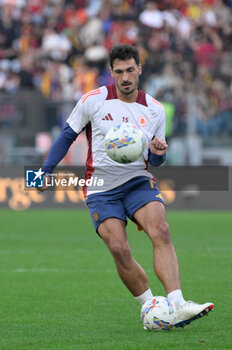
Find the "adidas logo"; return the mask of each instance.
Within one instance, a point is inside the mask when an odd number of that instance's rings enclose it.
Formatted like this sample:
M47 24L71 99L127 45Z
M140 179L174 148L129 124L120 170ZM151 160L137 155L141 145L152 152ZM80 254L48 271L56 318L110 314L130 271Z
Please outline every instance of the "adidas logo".
M112 122L113 118L109 112L107 115L102 118L102 120L109 121L111 120Z

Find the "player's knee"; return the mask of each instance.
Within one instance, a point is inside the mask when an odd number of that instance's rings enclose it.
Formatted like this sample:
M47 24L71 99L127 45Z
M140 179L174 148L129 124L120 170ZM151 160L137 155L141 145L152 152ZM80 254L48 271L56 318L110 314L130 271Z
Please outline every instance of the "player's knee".
M168 243L170 243L171 240L170 233L169 225L168 225L167 221L162 221L159 226L158 229L159 227L159 232L160 238L167 242Z
M156 244L161 243L166 244L170 244L171 242L171 238L170 233L169 226L166 220L162 220L157 226L152 228L149 234L149 235L155 245Z
M131 258L131 252L128 246L124 246L126 245L119 243L121 242L115 242L111 244L110 249L111 253L113 256L116 262L125 267L130 260Z

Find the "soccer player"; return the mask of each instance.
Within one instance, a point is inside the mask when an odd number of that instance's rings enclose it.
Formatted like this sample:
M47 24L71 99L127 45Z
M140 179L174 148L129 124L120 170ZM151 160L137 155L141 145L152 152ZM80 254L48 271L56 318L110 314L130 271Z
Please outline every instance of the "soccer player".
M114 260L119 275L122 281L138 302L142 305L149 299L153 298L145 272L132 256L127 237L126 229L127 217L143 229L150 239L153 245L154 267L156 274L164 286L168 298L176 303L177 315L176 327L183 326L204 315L213 309L214 303L199 304L189 301L185 301L182 294L177 256L171 240L169 228L165 213L165 204L153 178L146 168L147 161L154 166L158 166L164 162L168 146L165 140L165 112L163 106L153 98L138 88L139 77L142 71L138 51L135 47L128 45L118 45L113 48L109 55L111 71L115 84L108 86L103 86L84 95L79 101L69 117L66 125L52 147L42 169L49 174L64 156L81 131L85 129L89 145L86 167L86 180L94 176L104 179L104 189L95 191L87 187L86 193L87 197L86 202L90 212L95 229L110 251ZM104 149L104 137L110 127L129 122L137 126L142 130L146 139L146 148L142 157L130 164L118 164L109 158Z

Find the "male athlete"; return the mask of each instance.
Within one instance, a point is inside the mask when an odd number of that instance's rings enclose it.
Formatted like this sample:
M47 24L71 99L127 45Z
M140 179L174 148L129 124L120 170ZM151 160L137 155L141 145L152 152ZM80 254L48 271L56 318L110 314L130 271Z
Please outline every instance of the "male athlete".
M116 265L117 271L122 281L138 302L142 305L149 299L153 298L145 272L132 256L126 233L127 217L137 223L146 233L153 243L154 265L155 272L162 283L169 299L175 302L177 310L177 316L176 327L183 326L207 314L214 307L213 303L198 304L190 301L186 302L183 297L180 282L178 260L171 240L169 228L166 218L164 202L151 174L147 171L146 166L147 161L156 167L164 162L168 146L165 140L165 112L163 106L149 95L138 89L138 81L142 70L137 49L128 45L118 45L113 48L109 56L112 76L116 84L108 86L103 86L84 95L79 101L69 117L66 124L59 137L53 145L46 160L43 168L45 172L50 173L67 152L70 146L81 131L85 128L89 146L88 155L86 165L86 179L94 176L104 179L104 189L98 191L88 188L86 203L89 209L95 229L110 250ZM146 139L146 148L142 157L130 164L118 164L109 158L104 149L104 136L110 128L124 122L134 124L142 130Z

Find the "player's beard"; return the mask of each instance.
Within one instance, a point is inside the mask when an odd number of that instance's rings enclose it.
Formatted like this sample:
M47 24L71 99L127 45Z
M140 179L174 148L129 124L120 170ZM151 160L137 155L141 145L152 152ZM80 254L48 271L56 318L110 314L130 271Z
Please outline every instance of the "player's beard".
M134 91L138 88L135 86L131 89L133 90L128 90L128 91L123 89L120 87L119 89L121 93L125 95L129 95L133 93L134 93Z

